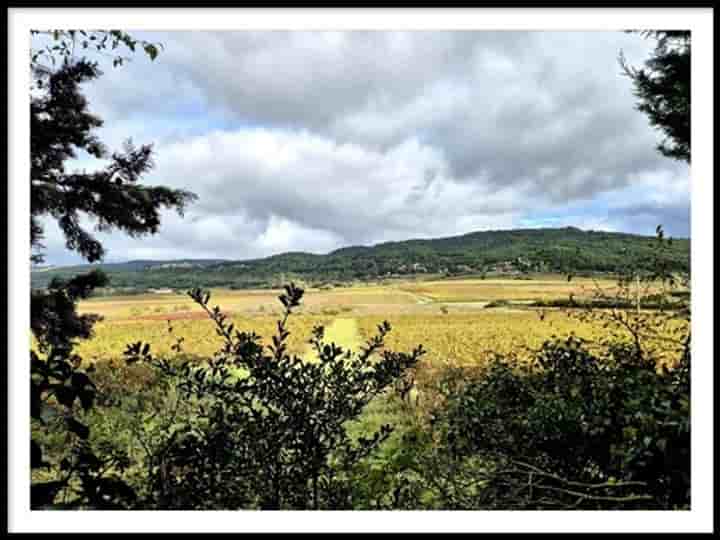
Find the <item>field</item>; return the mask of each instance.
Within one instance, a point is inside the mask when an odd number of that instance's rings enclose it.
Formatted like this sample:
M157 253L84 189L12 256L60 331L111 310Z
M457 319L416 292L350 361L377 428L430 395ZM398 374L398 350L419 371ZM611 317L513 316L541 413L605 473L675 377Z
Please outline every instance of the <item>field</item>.
M612 280L568 279L561 276L544 275L531 279L471 279L360 284L355 286L306 290L302 305L290 320L289 351L310 360L315 356L308 343L314 325L324 325L326 340L356 351L376 332L378 324L387 319L393 328L386 340L386 348L398 351L409 351L421 344L427 352L417 369L418 388L423 388L447 367L483 367L499 354L518 363L526 363L546 340L573 335L595 341L607 336L608 330L598 322L582 321L565 309L531 307L531 302L589 297L593 289L613 290L616 285ZM178 338L182 338L183 353L206 359L221 348L222 342L205 313L186 294L172 293L90 298L79 306L80 312L100 314L104 319L96 325L94 338L79 343L77 351L85 362L121 366L120 358L128 343L138 341L149 343L154 354L173 357L172 346ZM239 330L258 333L266 345L270 344L282 307L277 297L281 290L219 290L212 290L211 306L218 305ZM408 418L394 409L391 401L381 400L372 404L357 428L359 433L378 428L384 421L403 422ZM659 342L656 348L676 359L677 353L667 342ZM129 372L117 380L130 380L134 376Z
M566 337L572 334L588 338L599 335L601 329L596 325L580 322L563 310L540 309L529 306L530 302L588 297L592 288L613 289L614 281L580 278L570 281L560 276L541 276L533 279L474 279L367 284L331 289L307 289L301 309L290 320L290 351L299 354L307 353L312 328L317 325L326 326L326 339L347 347L356 348L372 335L378 323L386 319L394 326L386 345L397 350L408 350L421 343L428 352L424 363L434 365L475 365L483 363L495 354L522 353L539 346L553 336ZM80 304L80 312L100 314L104 319L96 325L94 338L79 344L78 353L87 360L98 361L119 357L129 341L151 342L154 353L169 354L175 339L182 336L184 353L206 357L218 349L221 343L205 313L183 293L90 298ZM282 307L277 298L280 290L219 290L212 290L211 304L220 306L239 330L254 331L268 344Z
M550 300L567 299L570 293L579 298L587 296L596 286L606 289L612 289L615 282L605 279L574 278L569 281L565 276L553 275L543 275L533 279L471 279L432 281L412 283L400 285L400 289L435 302L449 303L488 302L503 300L519 302L527 302L539 300Z

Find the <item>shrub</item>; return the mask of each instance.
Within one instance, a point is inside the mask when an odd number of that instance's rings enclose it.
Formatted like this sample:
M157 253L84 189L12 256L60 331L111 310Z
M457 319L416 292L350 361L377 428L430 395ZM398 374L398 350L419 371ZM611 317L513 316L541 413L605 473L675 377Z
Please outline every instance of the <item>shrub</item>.
M82 414L92 409L97 397L97 387L90 377L91 369L81 370L81 358L72 352L77 339L85 339L91 336L93 323L99 320L97 316L77 314L76 307L78 301L89 296L94 288L108 283L106 277L98 271L64 281L54 278L47 291L31 294L31 328L37 344L37 350L31 350L31 470L31 505L32 509L70 507L85 507L105 509L125 507L136 499L133 491L120 477L129 462L124 452L92 447L89 441L91 431Z
M311 341L317 360L309 361L287 354L288 318L301 301L303 290L291 284L280 297L285 312L269 347L263 346L256 334L236 331L217 307L209 308L210 295L196 288L189 295L208 313L226 344L205 366L187 362L177 367L166 359L153 357L147 345L133 344L126 351L128 362L142 361L176 382L185 402L194 404L195 416L169 429L166 443L153 457L151 478L153 495L146 505L158 508L256 508L269 509L292 508L352 508L350 471L357 463L371 454L392 433L392 426L385 425L369 436L352 440L347 429L348 422L359 417L367 404L417 363L424 351L419 347L407 354L384 350L384 339L391 327L387 322L379 325L377 334L357 353L323 342L323 327L315 327Z
M634 507L667 508L688 507L690 482L689 365L686 357L677 369L658 371L655 365L642 361L628 349L617 349L602 357L591 355L577 338L548 343L540 350L535 368L520 371L507 362L496 363L482 376L461 386L455 395L448 396L448 404L436 420L446 449L456 457L480 457L493 465L494 471L485 475L486 487L492 494L493 504L505 508L619 508Z

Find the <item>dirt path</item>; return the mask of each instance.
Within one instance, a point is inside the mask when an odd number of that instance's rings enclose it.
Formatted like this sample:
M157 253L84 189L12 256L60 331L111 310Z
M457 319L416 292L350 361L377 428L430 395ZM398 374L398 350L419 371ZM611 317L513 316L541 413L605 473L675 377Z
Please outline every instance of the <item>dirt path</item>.
M391 286L394 290L409 296L418 304L422 305L435 303L435 299L429 296L420 294L409 290L403 289L399 285Z
M325 343L334 343L340 346L345 350L350 349L356 352L364 343L359 332L356 319L352 318L336 318L332 323L325 327ZM316 359L315 351L309 345L304 356L304 357Z

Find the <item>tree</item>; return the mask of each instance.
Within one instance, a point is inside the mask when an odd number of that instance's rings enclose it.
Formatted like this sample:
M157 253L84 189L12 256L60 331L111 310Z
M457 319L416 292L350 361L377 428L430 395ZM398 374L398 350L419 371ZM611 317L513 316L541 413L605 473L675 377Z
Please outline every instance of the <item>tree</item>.
M101 56L112 58L113 67L121 66L132 59L120 52L128 48L133 54L139 46L150 59L154 60L163 47L162 43L154 43L144 40L138 40L128 33L121 30L67 30L53 29L51 30L31 30L32 37L46 38L40 46L31 48L30 54L31 70L35 73L50 73L60 60L64 63L71 63L79 59L78 56L91 52Z
M691 159L690 139L691 43L691 31L643 31L641 35L654 38L658 41L653 54L645 63L645 67L638 69L628 65L621 52L620 62L626 75L632 79L636 97L640 100L636 108L648 116L651 125L661 131L665 138L656 148L665 156L690 163Z
M111 154L92 131L102 125L102 120L89 112L79 86L100 76L97 63L84 58L76 60L74 54L76 39L80 36L95 43L97 52L123 44L133 51L137 42L123 32L49 31L52 42L43 49L31 53L30 68L35 80L31 93L31 191L30 242L34 251L30 260L42 261L43 216L57 220L66 240L66 246L91 262L102 260L104 253L102 244L79 223L83 215L94 218L100 231L119 229L132 236L157 233L160 222L160 207L173 208L180 212L195 196L190 192L159 186L141 186L138 181L152 167L152 148L150 144L136 148L129 140L122 152ZM45 469L47 481L34 483L31 488L32 507L53 506L59 493L65 492L64 502L102 508L124 507L133 496L132 490L112 471L122 471L127 458L119 454L96 455L88 445L89 427L78 420L79 407L86 410L92 407L96 389L87 372L81 369L81 359L72 352L76 340L89 337L97 317L77 314L76 304L108 279L99 271L65 281L54 280L46 290L31 292L31 329L36 341L35 350L31 350L31 417L35 427L31 444L31 465L33 469ZM63 425L74 442L66 454L51 462L43 449L43 436ZM109 159L109 164L95 172L67 171L66 163L82 152L99 159ZM157 46L143 42L144 51L153 59L157 53ZM50 59L53 68L40 63L41 57ZM112 64L122 64L117 55ZM55 70L58 56L62 65ZM90 47L83 40L80 47Z
M102 245L79 223L82 214L97 219L97 231L119 229L132 236L156 233L160 223L159 208L175 208L181 214L186 203L194 199L194 195L186 191L169 189L163 186L143 186L137 181L152 168L152 145L144 145L136 149L129 139L122 152L111 154L92 131L103 124L102 120L87 110L87 101L80 91L80 84L97 78L100 74L97 65L84 59L73 63L65 55L62 68L46 76L40 75L37 81L45 91L31 98L31 246L40 249L43 232L40 216L49 216L56 219L65 236L67 248L76 251L90 262L102 260L104 253ZM110 164L95 172L66 171L66 162L76 157L81 151L99 159L110 159ZM32 260L42 261L41 253L35 253Z

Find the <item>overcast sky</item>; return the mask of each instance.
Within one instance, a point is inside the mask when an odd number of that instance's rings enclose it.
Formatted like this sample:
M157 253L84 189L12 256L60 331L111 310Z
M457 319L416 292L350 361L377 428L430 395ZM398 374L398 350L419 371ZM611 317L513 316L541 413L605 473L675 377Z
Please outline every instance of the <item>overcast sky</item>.
M573 225L585 229L653 234L658 223L671 235L689 237L689 166L662 157L655 149L659 136L635 107L631 81L622 75L617 59L621 49L632 64L641 65L654 43L622 32L462 32L175 32L134 35L163 43L165 49L153 63L138 53L132 62L116 69L104 64L104 76L85 87L91 110L106 120L98 135L117 150L128 136L138 144L154 142L156 167L144 182L189 189L199 196L183 218L166 212L159 234L135 240L118 233L98 235L108 250L106 260L197 258L251 259L291 250L324 253L342 246L412 238L449 236L479 230ZM66 250L58 229L46 221L46 264L70 264L82 260ZM91 169L94 161L81 159L76 167Z

